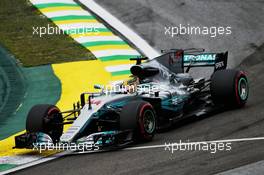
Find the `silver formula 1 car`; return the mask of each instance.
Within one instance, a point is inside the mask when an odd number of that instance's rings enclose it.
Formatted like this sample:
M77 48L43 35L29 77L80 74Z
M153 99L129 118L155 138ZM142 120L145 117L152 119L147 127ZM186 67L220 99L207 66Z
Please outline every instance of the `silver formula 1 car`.
M15 148L32 148L46 143L53 144L88 144L93 145L88 149L95 149L118 148L136 141L150 141L157 130L169 127L174 123L189 117L196 117L213 114L228 109L243 107L248 99L249 89L248 81L244 72L238 70L226 69L228 53L205 53L203 49L188 49L184 50L174 49L165 51L164 50L162 55L156 58L150 60L146 58L131 58L137 63L129 69L133 77L133 81L128 82L130 89L132 85L134 90L124 88L124 83L116 85L114 89L105 88L101 86L95 85L98 92L94 93L85 92L80 95L80 102L73 106L73 110L61 112L55 105L41 104L32 107L28 114L26 122L26 133L15 137ZM206 78L193 78L188 72L194 67L212 67L213 73ZM63 126L67 124L71 124L67 131L63 133Z

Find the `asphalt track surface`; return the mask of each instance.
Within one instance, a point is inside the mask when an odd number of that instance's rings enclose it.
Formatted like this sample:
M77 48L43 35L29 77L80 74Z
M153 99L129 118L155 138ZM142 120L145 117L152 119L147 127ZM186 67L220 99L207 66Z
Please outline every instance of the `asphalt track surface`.
M246 71L249 79L250 87L250 96L247 105L242 109L229 111L209 117L189 122L180 123L169 131L157 134L152 142L143 144L135 145L137 146L158 145L170 142L187 141L185 140L195 141L233 139L252 137L260 137L264 136L264 81L264 70L263 19L260 18L263 16L263 3L260 1L234 1L230 3L227 1L176 1L142 1L138 0L134 1L124 0L102 0L97 2L106 7L109 11L131 27L150 43L157 49L161 49L170 47L174 44L182 48L189 47L203 47L207 49L220 50L228 50L232 52L230 56L231 60L229 66L232 67L239 66ZM203 151L178 151L173 154L163 148L132 150L122 150L109 152L68 156L64 157L17 172L16 174L23 174L38 173L39 175L46 174L200 174L212 174L221 172L262 160L264 159L264 151L263 147L264 141L250 141L246 142L232 143L232 151L222 151L214 154ZM180 39L171 38L165 39L163 28L165 24L172 25L177 25L177 19L189 19L198 24L208 25L217 21L217 24L230 25L235 29L231 38L225 37L221 39L201 38L194 36L184 36Z

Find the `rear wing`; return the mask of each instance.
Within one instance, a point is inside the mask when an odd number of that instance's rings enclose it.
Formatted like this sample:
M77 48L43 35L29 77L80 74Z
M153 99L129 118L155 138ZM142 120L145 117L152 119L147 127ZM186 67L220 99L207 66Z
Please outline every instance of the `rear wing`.
M215 71L223 69L226 69L227 65L228 52L224 52L226 53L201 53L193 55L194 54L184 54L183 57L183 67L209 67L207 66L214 67Z
M214 71L220 70L222 69L226 69L227 65L228 52L220 53L206 53L205 54L204 49L173 49L166 51L167 50L162 50L162 55L155 58L153 59L155 60L159 63L167 68L172 72L177 74L178 73L184 73L185 68L187 68L186 71L187 73L191 67L214 67ZM141 64L143 60L148 60L148 58L146 57L141 57L137 58L133 58L129 59L132 60L136 61L136 65L140 65ZM150 64L151 60L149 60Z
M188 49L184 50L180 49L171 49L173 50L166 51L162 51L163 53L166 52L166 53L156 58L155 59L160 63L166 67L171 71L175 73L182 73L184 72L184 68L187 68L186 72L188 72L191 67L214 67L214 71L220 70L222 69L226 69L227 65L228 52L220 53L206 53L205 54L204 49Z

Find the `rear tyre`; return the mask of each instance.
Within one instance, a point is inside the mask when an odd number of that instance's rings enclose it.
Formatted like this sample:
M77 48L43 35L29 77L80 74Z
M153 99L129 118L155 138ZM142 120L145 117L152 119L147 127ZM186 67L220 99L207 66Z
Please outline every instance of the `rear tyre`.
M59 109L56 106L47 104L40 104L32 107L28 114L26 122L26 129L28 133L42 132L47 134L50 136L54 143L58 142L63 132L63 118L61 114Z
M249 87L247 79L245 73L241 71L228 69L229 70L221 70L217 71L212 75L210 89L212 98L215 104L223 104L229 107L240 107L244 106L247 101L249 93Z
M134 136L134 140L139 141L151 141L153 138L155 134L156 128L156 115L152 105L147 102L143 101L133 101L128 104L124 106L120 115L120 129L123 130L132 129L133 131Z

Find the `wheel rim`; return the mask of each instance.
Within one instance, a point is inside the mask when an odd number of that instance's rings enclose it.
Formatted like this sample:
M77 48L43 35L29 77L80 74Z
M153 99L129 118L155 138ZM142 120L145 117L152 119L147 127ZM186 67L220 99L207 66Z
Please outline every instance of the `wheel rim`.
M152 134L154 132L155 128L155 117L153 111L149 110L146 110L144 113L143 122L145 131L150 134Z
M241 78L239 81L238 88L239 95L241 99L242 100L246 100L248 96L248 87L247 80L245 78Z

